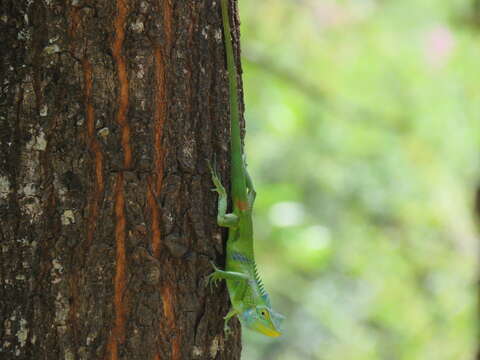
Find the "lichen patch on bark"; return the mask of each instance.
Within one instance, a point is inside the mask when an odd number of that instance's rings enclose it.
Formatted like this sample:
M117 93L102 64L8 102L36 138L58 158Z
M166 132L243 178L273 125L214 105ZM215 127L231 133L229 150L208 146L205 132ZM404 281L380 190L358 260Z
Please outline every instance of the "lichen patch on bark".
M8 199L9 195L11 191L11 185L8 177L4 176L0 176L0 200L4 200Z

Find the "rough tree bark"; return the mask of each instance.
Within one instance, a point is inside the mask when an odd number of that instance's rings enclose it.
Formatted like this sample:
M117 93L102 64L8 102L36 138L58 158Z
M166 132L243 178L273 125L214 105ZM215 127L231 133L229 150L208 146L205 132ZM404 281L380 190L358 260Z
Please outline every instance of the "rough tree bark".
M0 245L0 359L240 359L240 327L236 321L234 337L224 338L222 317L228 311L228 296L223 285L212 291L206 287L206 275L211 272L210 259L222 261L224 233L215 225L216 201L206 163L215 153L223 175L227 167L229 137L228 96L219 2L207 0L1 0L0 5ZM238 30L238 21L233 18L234 29Z

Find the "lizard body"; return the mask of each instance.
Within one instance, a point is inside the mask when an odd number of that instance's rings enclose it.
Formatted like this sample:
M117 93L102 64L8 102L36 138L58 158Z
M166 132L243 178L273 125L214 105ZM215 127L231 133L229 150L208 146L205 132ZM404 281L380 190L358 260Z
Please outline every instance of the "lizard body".
M217 222L219 226L229 227L226 251L226 263L225 270L220 270L213 264L215 270L210 276L210 281L215 282L222 279L226 280L232 307L225 317L225 331L229 332L228 321L236 315L244 325L265 335L275 337L281 335L280 328L280 322L283 317L272 309L269 297L258 274L254 256L252 212L256 194L252 182L245 165L240 132L237 75L233 52L228 7L228 0L221 0L222 17L229 85L229 97L231 128L231 187L232 213L227 213L228 198L227 193L220 181L219 177L214 168L210 168L212 173L212 180L219 195Z

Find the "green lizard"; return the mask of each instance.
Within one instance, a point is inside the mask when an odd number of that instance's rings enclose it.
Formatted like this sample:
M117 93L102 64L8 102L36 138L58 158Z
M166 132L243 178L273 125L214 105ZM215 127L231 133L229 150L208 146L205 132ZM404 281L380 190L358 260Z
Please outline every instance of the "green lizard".
M229 96L231 127L231 192L233 213L227 213L227 193L214 168L210 167L214 189L218 194L218 214L217 219L218 225L229 229L226 253L226 270L220 270L213 263L214 271L208 278L213 283L224 278L227 284L232 306L225 318L225 333L229 332L228 321L236 315L244 325L267 336L276 337L281 335L280 324L283 317L272 309L269 297L258 274L254 257L252 219L252 210L256 194L250 177L247 171L243 156L239 120L239 109L237 87L237 74L232 47L228 7L228 0L221 0L221 5L229 84Z

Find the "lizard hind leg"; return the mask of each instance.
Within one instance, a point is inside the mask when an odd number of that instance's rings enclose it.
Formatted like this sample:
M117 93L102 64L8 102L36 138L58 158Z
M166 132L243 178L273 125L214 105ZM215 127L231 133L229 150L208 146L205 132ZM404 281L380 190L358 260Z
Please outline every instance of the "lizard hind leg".
M247 166L244 160L244 171L246 178L246 186L248 190L248 198L249 208L252 209L255 201L256 196L256 192L253 183L252 179L247 169Z

